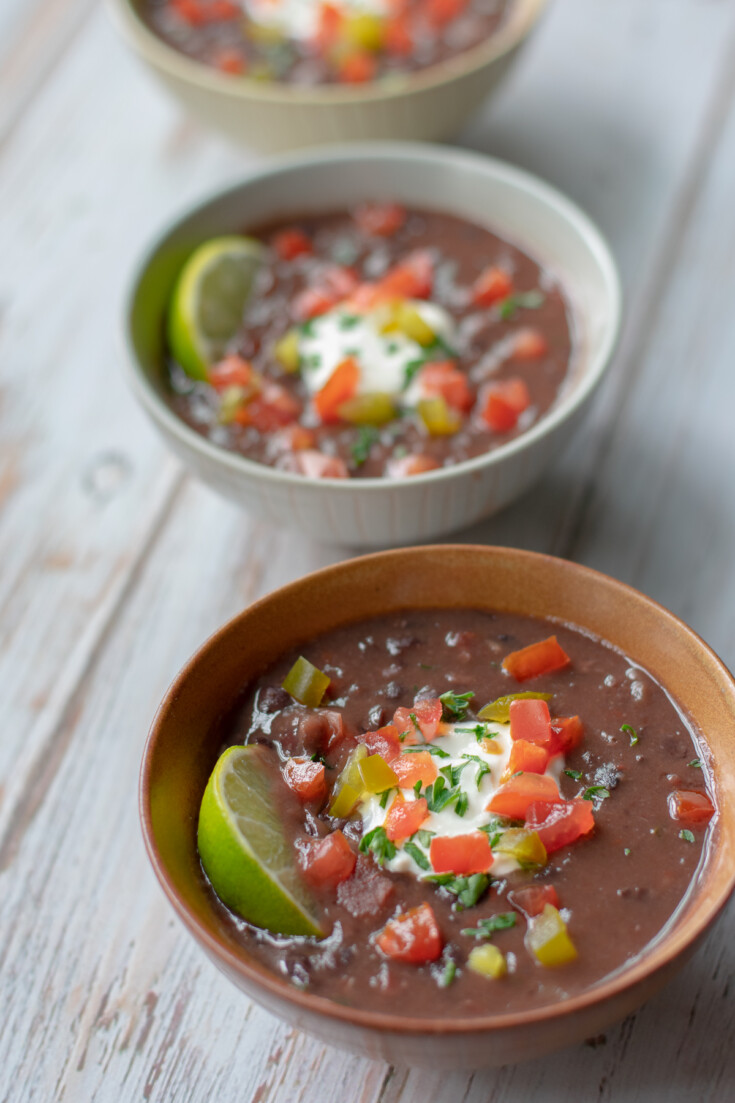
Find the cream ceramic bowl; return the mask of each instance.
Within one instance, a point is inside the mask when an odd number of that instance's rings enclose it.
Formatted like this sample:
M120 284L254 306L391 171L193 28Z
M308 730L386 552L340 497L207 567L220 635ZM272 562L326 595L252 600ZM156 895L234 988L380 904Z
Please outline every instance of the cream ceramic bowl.
M356 546L385 546L417 542L459 529L495 512L526 490L548 467L583 414L611 356L620 324L621 298L615 263L599 231L578 208L543 182L511 166L474 154L431 145L365 144L313 152L284 160L203 202L166 228L141 261L129 292L125 320L128 372L134 391L169 445L195 474L221 494L274 523L299 529L318 539ZM216 446L188 427L166 404L163 374L163 318L176 274L192 249L208 238L300 213L340 209L365 200L389 198L420 208L442 210L491 227L528 251L560 277L572 305L577 352L570 377L553 407L525 433L496 450L453 466L404 479L321 480L277 470Z
M140 16L141 0L108 0L115 22L129 44L162 83L186 109L241 144L269 153L303 146L360 139L440 139L456 131L508 71L545 6L547 0L517 0L502 28L487 41L445 62L395 80L390 86L379 83L357 86L327 85L306 89L275 82L267 83L225 75L176 51L153 33Z
M243 991L294 1026L359 1054L402 1066L469 1069L524 1061L594 1036L641 1006L684 964L723 909L735 886L735 680L717 657L689 627L647 597L609 577L565 560L507 548L447 546L400 550L352 559L298 580L274 592L239 614L210 638L179 673L158 710L145 749L140 780L140 814L146 846L157 877L182 923L213 962ZM719 811L711 842L696 885L659 936L625 966L577 996L528 1011L474 1017L410 1018L400 1014L346 1007L294 986L265 968L238 943L205 889L196 848L198 810L208 777L221 750L221 716L246 685L290 649L338 626L405 609L434 609L438 607L499 610L541 617L558 617L608 641L655 676L693 720L709 749L708 762Z

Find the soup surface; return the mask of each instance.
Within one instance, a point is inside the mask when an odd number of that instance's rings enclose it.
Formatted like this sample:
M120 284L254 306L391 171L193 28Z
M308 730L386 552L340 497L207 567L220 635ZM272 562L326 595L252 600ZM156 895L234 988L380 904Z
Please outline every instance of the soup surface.
M303 86L337 82L359 84L379 79L396 80L403 73L423 69L461 53L489 38L500 26L508 10L508 0L333 0L327 3L316 0L143 0L142 13L147 23L164 41L187 56L234 76L246 75L261 81L283 81Z
M486 229L451 215L405 208L392 204L368 204L355 210L307 217L255 232L261 259L239 332L204 380L192 380L172 358L168 365L171 404L178 415L212 442L262 463L311 476L340 478L414 475L484 454L526 431L553 405L567 379L573 352L568 304L556 278L520 249Z
M293 983L345 1005L415 1016L474 1016L540 1007L580 993L635 958L659 934L690 889L705 852L714 805L707 791L706 754L687 720L654 678L611 647L569 626L508 614L447 610L406 612L340 628L289 654L247 689L226 727L225 745L257 744L293 855L327 934L323 939L272 934L243 921L215 900L224 922L247 951Z

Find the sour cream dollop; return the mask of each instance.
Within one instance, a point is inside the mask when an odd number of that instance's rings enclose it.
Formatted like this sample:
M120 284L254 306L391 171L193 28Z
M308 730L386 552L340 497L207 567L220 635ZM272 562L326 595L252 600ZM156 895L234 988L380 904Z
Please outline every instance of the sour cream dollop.
M318 30L322 0L241 0L243 9L252 20L263 26L277 30L292 39L307 41L314 39ZM334 0L333 5L346 17L367 14L385 18L389 13L389 0Z

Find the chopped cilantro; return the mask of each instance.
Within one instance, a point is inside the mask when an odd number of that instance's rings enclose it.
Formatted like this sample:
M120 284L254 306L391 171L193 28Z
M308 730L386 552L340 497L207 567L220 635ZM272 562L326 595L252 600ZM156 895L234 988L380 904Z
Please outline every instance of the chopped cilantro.
M421 662L418 664L422 669L429 670L434 669L434 668L433 664L429 664Z
M625 856L629 856L631 852L631 850L629 847L625 847L623 852Z
M695 843L695 836L690 830L686 829L682 829L679 833L679 838L690 843Z
M459 787L447 788L446 778L440 775L425 791L424 795L427 801L429 811L434 812L440 812L462 796L466 797ZM465 803L463 812L459 813L463 815L466 810L467 805Z
M380 808L385 809L387 804L388 798L391 792L392 792L392 788L388 788L381 793L380 800Z
M460 933L478 939L491 938L494 933L500 930L508 929L514 927L516 923L516 914L513 912L500 913L486 919L480 920L476 927L462 929Z
M564 769L564 774L569 777L578 782L582 777L582 772L574 769Z
M319 368L322 362L322 358L320 354L316 353L311 354L305 358L304 362L307 367L314 368Z
M359 466L365 463L369 457L370 452L373 446L379 439L379 432L374 426L368 425L363 425L358 428L356 439L351 447L351 452L354 463Z
M416 359L406 362L404 370L405 374L404 378L403 389L407 389L417 373L421 370L427 361L423 358Z
M339 328L342 330L348 330L353 328L361 321L358 315L343 314L339 321Z
M420 732L421 731L419 722L416 713L412 712L409 713L409 717L416 730ZM417 687L414 687L415 692Z
M477 904L490 886L490 877L486 874L479 873L464 877L456 877L451 874L444 874L425 879L438 884L439 886L457 897L457 909L472 907Z
M387 860L391 860L396 855L396 848L393 842L388 839L385 831L382 826L378 826L364 835L359 845L360 852L365 853L371 850L380 867Z
M386 352L390 355L394 355L399 350L399 346L398 342L394 341L389 341L386 346Z
M455 765L451 765L440 768L439 772L445 777L450 786L457 786L460 782L462 772L469 764L468 760Z
M491 766L486 762L477 756L475 755L465 753L461 757L473 763L477 764L476 783L478 790L480 789L482 778L491 771Z
M587 788L582 795L582 799L588 800L603 799L607 798L611 795L609 791L605 786L599 785L595 785Z
M455 803L454 811L457 816L464 817L469 806L469 798L466 792L461 791L457 797Z
M472 690L461 694L457 694L453 691L449 690L439 696L439 700L441 701L444 713L443 717L446 721L461 720L465 718L469 702L475 696Z
M417 799L420 795L422 785L422 781L420 779L415 782L413 789Z
M316 318L313 318L306 321L299 326L300 332L305 336L310 337L314 336L315 325L316 323Z
M441 748L433 744L420 744L405 748L405 753L428 753L437 757L443 758L450 757L449 753Z
M437 982L440 987L445 988L451 984L455 978L457 967L454 959L448 958L444 967L444 968L438 978Z
M412 838L417 836L422 846L427 847L429 846L432 838L434 837L435 833L426 829L419 829Z
M496 817L487 824L480 826L479 829L487 834L489 838L491 848L495 847L503 834L507 829L512 827L523 826L523 821L516 821L501 817Z
M635 746L639 741L639 737L637 731L630 725L626 723L620 726L620 731L629 735L630 739L630 745Z
M545 300L545 296L539 290L535 290L528 292L521 292L510 295L500 304L500 316L502 320L511 320L518 308L533 309L537 309L542 305Z
M699 758L695 758L687 764L691 767L698 769L702 769L702 763Z
M416 844L409 840L405 843L403 848L413 859L421 869L427 871L431 868L429 860L424 852Z
M483 723L479 723L470 727L456 728L456 732L463 734L473 734L478 741L487 738L494 738L499 734L495 731L490 731L488 725Z

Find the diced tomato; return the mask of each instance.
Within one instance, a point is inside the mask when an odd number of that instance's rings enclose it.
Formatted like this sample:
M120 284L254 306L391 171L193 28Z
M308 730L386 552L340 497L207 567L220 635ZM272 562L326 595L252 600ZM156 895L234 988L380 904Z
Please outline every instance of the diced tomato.
M240 17L242 13L238 5L229 0L209 0L209 3L205 3L200 0L169 0L169 7L176 14L178 18L192 26L236 19Z
M260 377L256 374L250 362L237 355L229 355L208 370L208 381L219 393L231 387L239 387L250 390L255 382L259 382Z
M335 709L321 709L318 713L326 723L327 729L326 750L331 751L341 743L347 733L345 727L343 714L339 711ZM330 682L330 692L335 695L337 687L337 682L333 679Z
M414 43L407 17L403 14L397 14L387 20L385 31L385 50L389 55L397 57L407 57L411 55L414 47Z
M309 255L313 252L311 240L302 230L296 227L290 227L281 230L275 234L272 240L272 245L279 257L283 260L289 261L303 255Z
M328 3L322 3L319 10L318 25L316 36L316 43L322 53L326 52L330 46L334 44L339 35L344 17L338 7Z
M555 803L561 800L556 783L552 778L546 775L524 773L511 778L497 789L487 806L487 810L508 818L525 820L527 810L532 803L540 801Z
M510 276L503 268L492 266L485 269L476 280L472 288L472 300L476 305L489 306L508 297L513 291L513 284Z
M359 277L353 268L339 265L328 265L321 270L318 277L320 285L335 296L336 301L340 301L349 297L356 291L359 285Z
M581 836L589 833L594 828L594 818L592 802L587 800L561 801L548 801L541 799L529 804L526 814L526 826L536 831L546 847L547 853L551 853L575 841Z
M571 661L569 657L557 641L556 636L552 636L548 638L511 653L503 659L502 666L510 675L520 682L567 667Z
M429 855L433 870L437 873L454 873L460 875L468 875L487 872L493 863L493 856L489 839L485 832L475 831L467 834L451 836L436 836L431 839Z
M206 19L205 15L199 0L169 0L169 7L180 20L192 26L200 25L204 23Z
M528 918L532 918L542 913L544 908L548 904L558 909L562 907L556 890L552 884L534 884L519 889L510 891L507 896L509 903L516 909L520 911Z
M582 742L584 731L582 722L578 715L571 717L558 717L553 719L551 723L551 734L548 746L550 756L558 754L567 754L578 747Z
M388 902L394 893L394 883L391 878L380 873L372 858L365 855L359 855L355 869L352 875L337 886L337 902L356 918L376 915Z
M551 720L547 702L540 699L522 699L511 701L509 707L511 740L522 740L541 745L547 747L551 734Z
M289 786L303 801L322 800L326 797L325 767L323 763L313 761L307 758L291 758L286 763L283 769L284 778Z
M297 453L298 470L303 475L314 478L349 478L349 472L344 461L337 457L329 456L316 449L307 449Z
M303 852L302 861L306 876L314 885L334 887L351 875L356 865L356 856L341 830L337 830L313 843Z
M482 388L478 400L478 407L481 418L496 432L507 432L515 428L521 413L531 404L531 397L527 386L521 378L513 378L507 380L491 383Z
M475 401L466 376L452 360L431 362L421 369L419 376L420 385L425 393L430 396L441 396L449 406L462 412L468 412Z
M213 22L233 20L241 18L242 11L239 5L231 0L209 0L204 9L205 13L205 21Z
M697 791L675 790L668 796L668 807L671 818L679 822L691 824L700 824L708 822L713 815L715 810L713 805L707 794Z
M401 744L398 731L393 725L387 725L377 730L358 735L358 740L366 745L371 754L379 754L393 767L394 760L401 754Z
M269 433L297 420L301 412L300 404L286 388L277 383L268 381L264 385L262 391L251 401L236 413L235 419L238 423L252 426L262 433Z
M355 50L341 58L338 67L338 78L345 83L363 83L371 81L375 77L377 66L376 60L372 54L363 50Z
M428 20L436 27L443 27L455 20L466 8L468 0L426 0L425 9Z
M293 317L298 321L305 321L323 314L332 309L337 300L332 294L319 287L306 287L292 299L291 308Z
M416 964L420 964L437 960L442 953L442 938L433 911L426 902L388 922L376 940L381 951L393 959Z
M406 212L405 208L395 203L367 203L358 207L354 213L354 219L361 231L367 235L390 237L404 224L406 217Z
M416 737L416 725L413 719L415 717L422 735L427 742L431 741L438 735L443 709L441 701L437 698L427 698L415 702L413 706L409 708L401 707L395 711L393 722L400 734L406 733L404 744L412 745L418 741Z
M398 779L401 788L413 788L419 780L424 785L429 785L436 779L438 771L433 758L428 752L403 753L396 759L392 760L390 764Z
M224 48L218 51L212 58L212 62L215 67L222 72L234 75L239 75L244 73L246 69L246 60L237 50Z
M523 360L531 360L538 359L546 355L548 351L548 343L545 337L537 330L529 328L518 331L513 340L512 355L514 359Z
M400 794L394 798L389 808L383 825L388 839L394 842L403 840L414 834L429 816L427 801L423 797L413 801L406 801Z
M384 300L407 298L427 299L430 295L433 285L433 260L428 250L416 250L408 255L386 274L375 286L376 298Z
M322 422L326 424L335 423L339 421L338 409L356 393L360 378L360 369L356 360L352 357L348 357L338 364L325 384L314 396L314 407Z
M432 457L419 453L390 459L387 464L386 473L389 477L394 478L408 477L437 469L442 465Z
M274 433L273 441L277 448L285 452L296 452L313 448L315 441L315 435L311 430L298 424L292 424L281 429Z
M526 773L543 774L548 764L549 758L548 751L542 746L535 742L519 739L512 743L509 761L506 773L508 777L519 771Z

